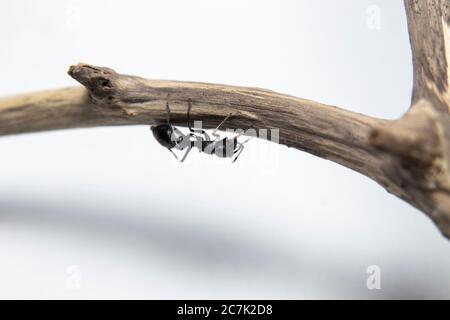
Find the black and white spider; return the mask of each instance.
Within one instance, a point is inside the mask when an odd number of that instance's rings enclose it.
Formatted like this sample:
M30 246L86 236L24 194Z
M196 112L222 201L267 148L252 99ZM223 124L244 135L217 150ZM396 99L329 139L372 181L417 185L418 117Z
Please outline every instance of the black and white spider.
M231 115L231 113L213 130L212 135L216 138L212 140L205 130L201 130L199 135L191 126L190 112L192 105L190 98L188 101L187 120L190 133L186 134L170 123L170 109L168 101L166 104L166 123L151 126L151 129L155 138L162 146L166 148L181 162L185 160L192 148L196 147L199 151L210 155L214 154L219 157L224 158L233 158L232 162L234 163L244 149L244 145L250 138L243 142L242 143L238 141L238 137L242 135L242 133L237 134L232 138L222 138L216 133ZM180 161L172 149L181 150L186 150Z

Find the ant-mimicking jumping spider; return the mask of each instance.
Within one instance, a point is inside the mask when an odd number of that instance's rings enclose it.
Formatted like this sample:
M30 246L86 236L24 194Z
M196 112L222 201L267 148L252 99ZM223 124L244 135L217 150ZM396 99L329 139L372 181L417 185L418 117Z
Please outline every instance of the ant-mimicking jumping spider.
M213 130L212 135L216 138L212 141L210 137L204 130L200 130L200 135L191 127L190 112L192 106L190 98L188 102L187 119L189 131L189 134L185 134L176 127L171 124L170 119L170 114L169 101L166 102L166 123L151 126L152 132L155 138L161 145L169 150L175 157L178 161L183 162L193 147L197 147L199 151L209 155L214 154L219 157L224 158L234 158L231 163L234 163L244 149L244 144L252 138L250 138L241 143L236 139L243 134L241 132L232 138L220 138L220 135L216 133L220 128L232 114L228 114L226 118ZM172 149L183 150L187 149L180 161Z

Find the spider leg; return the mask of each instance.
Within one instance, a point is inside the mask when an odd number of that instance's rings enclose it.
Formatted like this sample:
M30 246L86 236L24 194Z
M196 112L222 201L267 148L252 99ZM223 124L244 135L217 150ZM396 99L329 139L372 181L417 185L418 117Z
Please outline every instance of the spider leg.
M234 140L238 140L236 139L244 134L244 133L245 132L241 132L237 134L231 139ZM252 135L251 137L244 141L244 142L238 144L244 144L246 143L254 137Z
M215 129L213 130L212 135L213 136L215 137L215 140L219 140L220 139L220 135L216 133L219 129L226 121L232 114L233 113L229 113Z
M237 160L239 156L242 152L244 148L244 145L240 143L238 143L238 147L235 151L234 153L238 153L237 154L233 160L232 159L232 163L233 163Z
M166 105L166 120L167 124L170 124L170 112L169 103L167 100Z
M190 132L194 132L194 131L191 126L190 111L192 107L191 99L189 97L188 102L187 117L188 127L190 131Z
M210 136L205 132L207 131L201 130L202 134L205 136L205 140L209 141L210 140L211 140Z
M249 138L243 142L242 143L238 142L238 148L234 151L235 155L237 152L237 154L232 162L233 163L234 163L242 152L244 148L244 144L248 142L249 140L253 138L254 137L251 137Z
M254 137L251 137L249 138L240 144L242 144L242 145L246 143Z
M167 148L173 155L176 159L178 162L179 160L177 156L171 149Z
M188 127L190 132L194 134L196 133L194 129L192 128L190 116L190 111L192 107L192 103L191 99L188 99L188 104L187 117ZM201 129L200 132L204 135L206 140L210 140L210 138L206 131ZM197 131L199 131L198 129Z
M180 161L180 162L184 162L184 161L188 155L192 148L193 147L189 146L186 151L183 157Z

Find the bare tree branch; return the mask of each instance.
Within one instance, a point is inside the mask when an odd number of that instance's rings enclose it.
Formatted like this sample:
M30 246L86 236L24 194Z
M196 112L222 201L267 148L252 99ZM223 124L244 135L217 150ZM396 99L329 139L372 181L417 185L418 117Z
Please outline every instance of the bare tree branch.
M186 126L187 100L193 100L192 119L202 120L205 128L215 127L227 114L233 113L227 124L227 128L242 129L280 128L280 143L338 163L357 171L375 180L389 191L421 210L431 217L443 234L450 238L450 184L449 59L450 55L449 26L449 3L445 0L406 0L405 4L413 53L414 73L414 88L411 108L400 120L390 121L373 118L331 106L262 89L189 82L151 80L119 74L110 69L84 64L73 65L69 70L69 74L84 86L23 95L0 99L0 135L56 129L110 125L148 125L162 122L165 118L165 102L170 101L173 123Z
M405 6L407 15L409 32L412 49L414 72L414 82L412 103L414 104L421 99L431 100L435 106L442 108L447 112L450 98L449 86L450 64L449 66L450 54L450 32L449 28L450 22L450 2L447 0L405 0Z
M376 171L380 162L376 154L372 154L368 141L368 137L375 124L380 125L386 122L311 101L260 89L200 83L153 80L119 74L110 69L83 64L70 67L69 74L87 88L87 92L82 88L73 88L26 95L0 100L0 134L6 134L64 128L83 127L106 125L132 125L141 124L148 125L165 121L166 114L165 105L166 101L170 102L172 121L176 124L186 126L187 101L191 98L193 106L191 113L193 119L202 121L205 128L215 127L227 114L232 113L232 117L227 121L227 127L235 129L264 128L281 128L280 139L282 144L304 150L339 163L366 174Z
M411 109L400 119L391 123L387 126L374 130L372 137L372 144L379 149L394 157L389 164L385 164L384 171L390 182L387 187L394 193L428 214L446 236L450 238L450 121L449 116L450 104L449 79L450 71L449 67L450 57L450 4L448 0L405 0L405 5L413 57L414 79Z

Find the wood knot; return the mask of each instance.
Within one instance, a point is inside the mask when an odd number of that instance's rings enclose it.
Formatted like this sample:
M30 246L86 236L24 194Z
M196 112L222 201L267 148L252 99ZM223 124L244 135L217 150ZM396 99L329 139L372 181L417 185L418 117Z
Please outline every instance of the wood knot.
M403 184L407 183L425 189L434 189L439 183L440 177L443 170L442 163L442 144L436 116L431 106L428 102L421 100L406 114L398 120L393 121L382 127L375 128L370 135L370 143L376 148L389 154L398 161L391 163L396 168L386 168L385 171L402 178L397 180Z
M95 100L101 100L103 103L110 104L114 103L116 89L115 86L115 81L117 77L117 73L113 70L109 68L95 66L83 63L78 63L80 64L70 66L68 73L69 75L87 88L91 97Z

